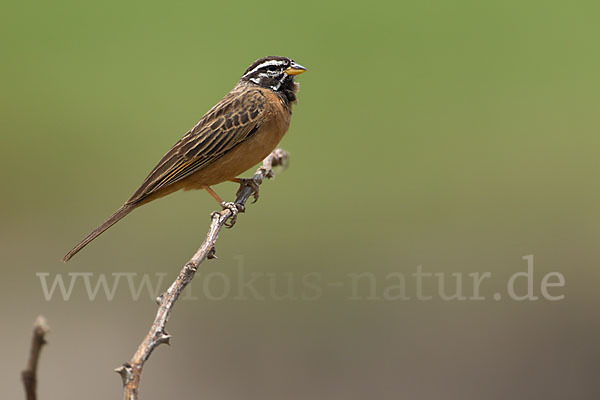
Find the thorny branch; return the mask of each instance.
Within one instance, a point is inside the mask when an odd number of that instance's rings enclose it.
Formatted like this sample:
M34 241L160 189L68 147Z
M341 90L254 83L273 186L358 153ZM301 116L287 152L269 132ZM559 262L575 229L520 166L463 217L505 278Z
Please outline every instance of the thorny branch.
M124 388L124 400L138 400L139 385L144 364L148 359L155 348L164 343L169 343L171 336L166 332L165 327L172 309L175 303L185 288L192 280L200 264L207 258L215 258L215 243L222 228L230 218L235 218L233 207L229 207L220 212L214 212L211 217L212 220L205 240L193 256L184 266L175 280L166 291L157 298L159 306L155 319L148 333L129 362L114 370L122 376ZM265 159L252 178L240 186L235 202L235 208L243 212L247 201L251 195L258 196L256 191L265 178L270 178L274 176L273 168L280 165L286 166L289 156L284 150L277 148Z
M25 390L27 400L36 400L37 396L37 368L42 346L46 344L45 335L49 332L49 328L44 317L38 316L34 324L33 336L32 339L29 359L26 368L22 371L21 375Z

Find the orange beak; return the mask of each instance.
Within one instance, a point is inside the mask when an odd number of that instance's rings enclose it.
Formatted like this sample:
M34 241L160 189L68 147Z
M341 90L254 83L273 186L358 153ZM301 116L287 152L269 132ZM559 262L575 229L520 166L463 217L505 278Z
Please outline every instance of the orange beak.
M284 72L289 75L298 75L302 73L307 71L307 68L304 67L299 64L292 62L291 66L287 68Z

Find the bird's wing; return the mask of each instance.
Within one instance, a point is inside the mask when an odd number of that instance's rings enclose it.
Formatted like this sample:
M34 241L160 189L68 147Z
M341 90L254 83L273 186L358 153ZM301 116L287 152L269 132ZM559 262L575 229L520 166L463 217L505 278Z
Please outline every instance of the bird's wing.
M194 127L179 140L159 162L127 203L137 203L158 190L179 181L212 163L253 135L257 130L265 110L266 99L264 94L258 89L232 91L208 112Z

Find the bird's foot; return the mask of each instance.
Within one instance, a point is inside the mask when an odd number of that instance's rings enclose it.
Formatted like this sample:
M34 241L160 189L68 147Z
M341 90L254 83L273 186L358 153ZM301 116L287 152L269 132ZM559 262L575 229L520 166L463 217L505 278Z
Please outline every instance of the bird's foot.
M224 201L220 203L224 210L230 210L231 212L231 217L223 224L228 228L232 228L235 224L237 220L238 213L240 212L244 212L244 208L243 205L234 203L232 202L224 202Z
M236 178L234 181L240 184L240 186L237 192L236 191L236 196L239 196L245 187L249 187L251 190L251 195L253 196L253 200L252 203L254 203L258 200L259 196L259 184L252 178Z

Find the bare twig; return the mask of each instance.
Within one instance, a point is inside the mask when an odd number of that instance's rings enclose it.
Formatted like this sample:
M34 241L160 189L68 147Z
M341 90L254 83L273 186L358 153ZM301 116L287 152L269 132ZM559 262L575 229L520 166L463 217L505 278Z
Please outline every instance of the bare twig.
M42 346L46 344L45 335L49 332L49 328L44 317L38 316L34 324L33 336L32 339L29 359L25 370L22 371L21 375L25 390L27 400L36 400L37 374L37 368Z
M207 258L215 258L215 243L222 228L229 219L235 217L233 209L227 208L220 212L215 212L211 215L212 220L204 242L193 256L184 266L175 280L166 291L157 298L159 308L152 326L130 361L114 370L121 375L124 387L124 400L137 400L139 384L143 367L155 348L164 343L169 343L171 336L166 332L165 327L172 309L175 303L184 289L192 280L200 264ZM271 178L273 174L273 167L280 165L285 165L289 157L286 152L278 148L267 157L251 179L257 188L265 178ZM254 191L251 184L242 184L237 194L235 204L237 209L241 211L245 210L245 204Z

